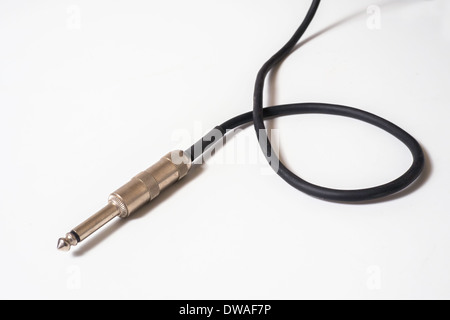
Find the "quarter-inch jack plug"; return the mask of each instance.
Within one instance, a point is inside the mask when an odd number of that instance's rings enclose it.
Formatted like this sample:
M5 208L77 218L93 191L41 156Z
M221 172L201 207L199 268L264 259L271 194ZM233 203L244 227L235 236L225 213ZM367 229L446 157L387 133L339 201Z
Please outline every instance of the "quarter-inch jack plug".
M130 180L129 182L114 192L109 197L108 204L103 208L78 226L72 229L65 237L58 240L57 249L61 251L69 251L71 247L76 245L83 241L107 223L117 217L123 218L127 218L138 209L158 196L160 192L176 182L186 176L191 167L191 159L189 155L182 151L178 150L169 153L163 157L156 163Z

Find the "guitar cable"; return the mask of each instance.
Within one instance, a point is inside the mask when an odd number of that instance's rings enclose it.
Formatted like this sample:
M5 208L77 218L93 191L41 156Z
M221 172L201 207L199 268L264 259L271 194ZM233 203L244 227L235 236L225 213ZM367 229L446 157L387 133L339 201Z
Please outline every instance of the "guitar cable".
M425 160L423 151L419 143L408 133L394 124L374 114L358 109L346 106L322 103L298 103L274 106L263 108L263 101L264 85L267 74L290 54L309 26L315 15L321 0L313 0L304 20L288 42L263 65L257 75L254 88L253 101L253 111L247 112L232 118L217 126L197 142L185 151L177 150L169 153L148 169L140 173L123 186L110 195L106 206L58 240L57 248L62 251L69 251L71 246L75 246L84 240L111 220L117 217L126 218L138 209L158 196L160 192L184 177L188 174L192 164L203 155L205 151L219 141L229 132L246 124L253 123L261 149L269 163L279 176L293 187L307 194L320 199L337 202L354 203L377 199L396 193L406 188L416 180L423 170ZM299 114L327 114L353 118L373 125L391 134L407 146L411 153L413 158L412 164L405 173L393 181L377 186L363 189L345 190L328 188L313 184L300 178L286 167L273 150L263 121L268 119Z

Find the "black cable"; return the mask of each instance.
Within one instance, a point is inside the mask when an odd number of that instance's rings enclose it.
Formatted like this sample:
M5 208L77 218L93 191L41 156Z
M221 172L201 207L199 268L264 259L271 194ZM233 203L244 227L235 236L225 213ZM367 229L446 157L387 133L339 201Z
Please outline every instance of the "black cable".
M269 71L276 65L289 55L308 27L314 17L321 0L314 0L303 22L288 42L264 64L258 73L255 84L253 102L253 112L248 112L235 117L216 127L215 131L220 133L220 137L224 136L226 132L242 125L253 122L259 143L264 154L269 163L277 163L276 173L292 186L301 191L318 198L326 200L348 202L355 202L375 199L395 193L405 188L417 179L424 167L424 154L418 142L409 134L394 124L378 116L355 108L331 104L317 103L302 103L274 106L263 109L263 99L264 81ZM272 146L268 138L264 120L270 118L307 113L315 113L337 115L357 119L374 125L390 133L404 143L409 149L413 157L413 162L410 168L400 177L388 183L371 188L351 190L342 190L327 188L310 183L302 179L289 170L272 151ZM211 145L217 141L217 135L211 131L185 152L190 153L192 162L198 157Z

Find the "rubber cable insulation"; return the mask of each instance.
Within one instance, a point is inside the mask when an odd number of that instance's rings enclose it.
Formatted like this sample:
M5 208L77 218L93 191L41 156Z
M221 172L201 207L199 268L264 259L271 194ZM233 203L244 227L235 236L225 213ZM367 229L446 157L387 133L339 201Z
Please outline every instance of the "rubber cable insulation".
M220 132L220 138L224 137L229 131L249 123L253 124L260 147L270 165L276 163L273 167L278 175L293 187L309 195L325 200L343 202L358 202L377 199L393 194L405 188L415 181L423 170L425 160L423 151L419 143L408 133L394 124L374 114L358 109L341 105L322 103L298 103L274 106L263 108L263 101L264 85L267 73L290 54L309 26L315 15L321 0L313 0L304 20L289 41L264 64L259 71L255 83L253 101L253 111L236 116L213 129ZM369 123L391 134L405 144L411 152L413 159L412 164L406 172L396 179L385 184L369 188L349 190L334 189L316 185L299 177L291 171L282 163L273 149L267 134L267 130L264 121L271 118L301 114L325 114L349 117ZM187 152L193 161L202 155L208 147L217 142L216 136L209 133L185 151Z

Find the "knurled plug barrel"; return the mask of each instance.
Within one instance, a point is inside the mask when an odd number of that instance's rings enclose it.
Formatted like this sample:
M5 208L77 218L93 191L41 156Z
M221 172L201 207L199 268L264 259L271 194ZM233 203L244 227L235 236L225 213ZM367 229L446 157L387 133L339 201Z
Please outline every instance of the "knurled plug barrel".
M72 229L65 237L58 240L57 249L63 251L69 251L72 246L75 246L87 238L110 221L117 217L124 218L128 217L141 207L155 198L165 189L187 175L191 167L191 160L189 155L182 151L177 150L167 154L151 167L135 176L126 184L112 193L109 197L107 205L78 226Z

